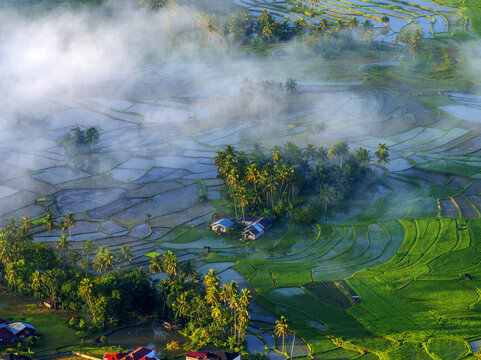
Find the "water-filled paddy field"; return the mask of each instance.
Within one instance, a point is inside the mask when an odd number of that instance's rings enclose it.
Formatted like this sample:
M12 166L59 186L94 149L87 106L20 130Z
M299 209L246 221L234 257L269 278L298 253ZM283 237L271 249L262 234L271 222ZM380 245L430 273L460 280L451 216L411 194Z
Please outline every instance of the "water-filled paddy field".
M294 339L293 356L326 359L425 359L464 358L472 350L478 349L481 282L479 242L481 203L481 125L478 117L481 101L473 88L464 93L446 80L437 91L419 86L419 92L395 91L395 80L387 86L372 85L362 77L370 66L402 73L404 66L396 55L380 48L363 51L357 58L309 59L289 54L259 62L249 75L255 78L283 80L294 76L298 82L298 98L287 107L267 110L259 119L238 111L242 75L224 65L214 69L203 65L194 69L156 64L134 74L149 91L123 96L59 96L42 99L43 115L30 124L20 121L15 129L1 130L0 195L0 222L28 215L35 221L51 212L58 216L72 211L79 222L71 232L72 248L78 250L88 238L117 253L121 245L129 244L134 253L133 267L148 266L151 254L173 250L181 261L190 259L202 274L213 268L220 273L223 284L234 280L255 294L247 340L247 350L266 353L272 359L284 359L280 340L273 332L274 321L284 314L297 335L286 339L289 348ZM363 145L373 154L379 142L391 148L391 162L384 168L372 164L380 180L368 190L356 192L345 206L338 207L312 225L298 224L290 220L280 221L262 238L248 244L207 231L213 212L233 213L222 200L222 184L213 161L217 152L229 144L248 152L256 142L267 149L290 142L329 147L336 141L345 140L352 149ZM370 1L305 1L304 7L296 8L294 2L241 0L237 3L254 15L268 9L277 18L291 21L301 18L314 24L324 18L330 21L370 18L380 39L391 43L399 31L415 22L421 27L428 47L437 42L456 47L456 41L445 37L465 22L452 7L418 0L377 3ZM155 326L150 325L111 334L107 341L130 348L146 345L161 349L171 337ZM58 142L74 126L99 128L99 142L94 152L77 160ZM54 244L61 233L37 228L34 240ZM167 91L160 84L167 78L184 78ZM380 17L390 16L389 26L382 25ZM190 83L186 79L198 75L201 80ZM472 280L464 280L463 273L470 273Z

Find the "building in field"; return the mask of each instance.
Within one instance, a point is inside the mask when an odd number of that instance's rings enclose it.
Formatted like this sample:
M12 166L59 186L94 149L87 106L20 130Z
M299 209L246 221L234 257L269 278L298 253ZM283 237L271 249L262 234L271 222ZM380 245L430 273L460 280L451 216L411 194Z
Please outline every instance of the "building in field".
M229 230L233 228L234 224L231 220L227 218L223 218L211 224L211 229L219 234L226 234Z
M135 350L129 353L106 353L103 358L105 360L160 360L155 354L154 350L144 347L140 347Z
M247 217L239 222L247 226L242 234L242 240L244 241L251 240L255 240L262 236L266 231L272 227L272 220L264 217Z
M190 351L186 353L186 360L241 360L241 354L236 352L217 351L211 352L202 352Z
M1 327L0 330L0 345L4 345L11 344L17 342L16 339L16 338L11 331L9 331L7 327Z
M28 324L20 322L15 322L7 325L6 328L16 337L18 342L23 341L25 341L28 337L33 336L37 336L37 333L36 328Z
M35 328L31 325L20 322L8 323L4 320L0 318L0 345L4 345L9 344L25 341L28 337L33 336L37 336L37 332Z
M55 310L64 308L62 302L54 300L52 297L45 298L43 304L47 307Z

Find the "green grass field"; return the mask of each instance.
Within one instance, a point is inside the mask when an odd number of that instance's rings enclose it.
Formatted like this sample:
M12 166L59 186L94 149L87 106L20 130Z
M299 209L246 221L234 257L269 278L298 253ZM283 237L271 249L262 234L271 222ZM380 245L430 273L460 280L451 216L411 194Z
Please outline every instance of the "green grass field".
M226 246L226 239L218 239L220 245L205 260L209 262L206 268L230 261L230 266L245 278L256 294L255 301L278 316L285 315L296 334L309 344L311 355L321 359L354 358L366 353L370 356L360 358L407 359L462 359L471 353L467 340L481 338L480 322L481 314L481 219L422 218L380 222L368 225L317 225L282 224L280 230L274 226L270 235L243 246ZM208 232L203 230L176 229L177 235L172 232L167 244L178 243L185 244L185 252L189 247L189 240L208 239ZM352 294L360 296L360 303L355 305L351 298ZM463 273L471 274L472 280L464 280ZM340 283L332 282L344 278Z

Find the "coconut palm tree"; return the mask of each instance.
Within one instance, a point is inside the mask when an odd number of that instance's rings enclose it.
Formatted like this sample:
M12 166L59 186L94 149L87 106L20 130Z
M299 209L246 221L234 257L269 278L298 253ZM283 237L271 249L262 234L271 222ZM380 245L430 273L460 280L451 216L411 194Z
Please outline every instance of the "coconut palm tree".
M347 143L343 141L342 142L338 142L333 146L333 150L335 154L335 155L340 157L340 166L342 169L343 161L343 157L349 153L349 148Z
M44 228L48 231L51 231L54 227L55 229L55 220L52 214L48 213L44 218L43 220L43 224Z
M371 156L369 155L369 151L365 148L364 147L360 147L356 149L356 153L355 156L359 163L365 165L369 164L370 160L371 160Z
M336 193L335 188L332 187L327 184L324 184L321 189L320 194L321 201L324 205L325 207L325 211L327 211L327 205L334 201L336 197Z
M9 262L12 256L12 248L8 244L6 241L1 241L0 244L0 261L5 265Z
M219 273L213 269L210 269L204 278L204 284L207 288L212 287L218 287L220 279L219 274L218 276Z
M389 156L389 149L385 143L380 143L379 142L377 152L376 150L375 155L377 159L379 164L382 166L386 165L390 161Z
M76 227L77 222L75 216L70 212L69 212L65 215L64 219L65 219L64 223L69 233L69 240L71 237L71 229Z
M197 275L197 271L195 270L195 266L193 265L191 260L188 260L181 263L180 263L179 267L179 271L181 274L182 279L191 278L195 278Z
M95 249L95 245L91 239L87 239L82 245L82 251L86 258L86 273L87 273L89 266L89 256Z
M62 235L58 238L58 242L56 244L56 250L58 250L59 251L61 256L64 257L64 252L68 252L72 245L71 241L65 236L67 235Z
M31 222L29 216L24 216L22 219L21 225L21 229L25 230L26 231L30 230L31 226Z
M336 155L335 151L332 149L330 149L327 154L327 157L330 159L330 163L332 167L332 160Z
M245 220L245 208L248 204L248 201L246 192L246 188L243 186L239 186L236 190L236 197L239 203L240 208L241 206L242 215L242 219Z
M178 267L177 258L175 254L170 250L168 250L163 256L163 268L169 277L175 276L177 275Z
M288 327L286 318L282 315L279 321L278 319L275 323L274 332L276 336L281 337L282 337L282 352L286 353L285 352L285 337L288 333L289 330Z
M321 20L319 24L319 29L322 31L320 32L325 32L327 29L329 25L329 22L325 19L324 18L322 19Z
M124 245L120 247L120 254L119 252L118 257L119 263L122 263L124 265L133 263L132 262L133 256L134 256L132 251L129 245L127 244Z
M157 254L150 258L150 260L149 271L153 274L159 273L163 271L163 259L161 255L159 254Z
M94 270L100 273L103 273L109 271L113 269L115 265L115 256L113 252L109 250L104 247L99 247L99 249L96 254L94 260L93 264L94 266Z
M254 190L257 191L256 184L258 180L259 174L259 172L255 163L253 163L249 165L246 170L246 181L252 183L254 187Z
M78 290L79 294L80 297L86 300L88 306L94 320L95 320L95 315L94 310L92 304L91 298L93 291L93 285L89 278L85 278L80 282Z

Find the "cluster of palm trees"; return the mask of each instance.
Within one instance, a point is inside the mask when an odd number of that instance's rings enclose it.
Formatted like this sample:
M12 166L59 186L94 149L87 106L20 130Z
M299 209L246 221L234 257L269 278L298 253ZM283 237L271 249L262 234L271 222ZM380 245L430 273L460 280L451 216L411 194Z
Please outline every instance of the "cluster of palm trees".
M297 88L298 84L296 80L292 78L288 78L285 82L270 80L265 80L253 81L248 78L244 78L239 92L239 96L246 114L251 117L262 118L267 115L272 115L274 111L279 111L279 109L285 100L287 96L294 96L297 92Z
M234 209L237 219L238 215L237 209L240 208L242 213L242 218L245 218L245 210L248 205L252 208L255 209L269 204L273 210L275 203L279 202L284 203L290 199L294 200L296 193L295 185L298 174L296 167L287 165L282 160L280 151L275 151L272 156L272 162L268 162L261 164L251 161L248 155L241 151L236 151L233 146L227 146L225 151L219 151L215 161L219 173L226 183L231 197L233 201Z
M89 239L83 243L81 248L84 259L83 266L86 272L92 267L95 272L104 273L114 269L115 265L127 265L132 263L134 255L133 252L128 244L121 245L119 253L115 254L104 246L101 246ZM56 249L61 257L66 259L74 265L80 262L82 255L76 250L70 251L72 247L71 234L71 229L76 227L77 222L75 216L70 212L63 216L57 224L54 217L50 214L45 215L43 222L44 228L48 231L55 229L61 230L63 232L68 232L68 238L66 234L61 235L56 243ZM90 262L90 256L96 250L92 265Z
M366 177L372 158L368 150L361 146L351 153L347 142L340 141L336 143L329 149L322 147L317 148L311 144L307 144L305 148L301 148L290 142L283 146L274 146L268 155L256 144L254 151L248 154L229 145L223 150L218 152L215 161L220 177L224 179L227 192L232 201L236 218L240 208L243 219L247 208L251 212L265 212L269 206L271 210L286 208L295 203L296 195L314 191L319 194L319 198L327 211L327 205L336 199L342 200L351 192L354 185ZM385 144L379 144L375 155L379 164L386 165L389 161L389 150Z
M193 266L191 261L178 262L177 256L170 250L169 250L163 254L158 254L151 257L150 261L149 270L152 274L161 273L165 273L171 278L178 277L182 280L185 280L187 278L194 278L197 274Z
M244 342L245 334L250 317L248 309L252 295L248 289L243 289L240 291L236 281L231 281L231 283L220 286L220 278L217 271L210 269L204 278L204 283L206 291L205 299L207 303L211 308L212 319L217 322L228 328L227 333L231 343L235 342L237 347Z
M28 216L24 216L19 225L13 217L9 219L9 220L5 227L0 229L0 241L5 241L11 243L17 243L28 242L33 240L33 234L30 232L32 224Z

